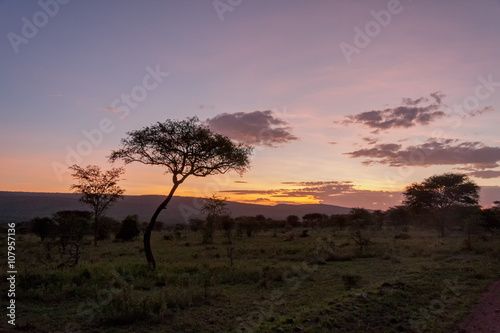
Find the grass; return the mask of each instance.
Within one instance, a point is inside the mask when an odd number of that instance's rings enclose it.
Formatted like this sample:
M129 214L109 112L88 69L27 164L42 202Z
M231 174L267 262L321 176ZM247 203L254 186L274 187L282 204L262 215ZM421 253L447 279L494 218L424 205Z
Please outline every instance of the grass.
M201 234L187 233L182 240L165 240L162 233L153 233L152 244L158 267L155 272L146 268L141 240L127 243L100 242L96 248L92 244L84 247L80 266L75 267L59 266L57 251L53 252L51 262L38 238L30 235L19 235L17 241L18 270L17 319L18 329L31 332L124 332L333 332L445 332L451 329L490 284L500 278L500 238L473 239L472 250L466 250L461 235L439 238L432 232L410 230L407 237L393 237L399 234L392 230L365 231L371 242L360 254L349 233L326 228L309 230L309 237L296 237L288 242L289 235L284 232L273 238L273 232L261 232L250 238L235 239L235 260L232 268L225 252L223 234L217 234L213 246L201 245Z

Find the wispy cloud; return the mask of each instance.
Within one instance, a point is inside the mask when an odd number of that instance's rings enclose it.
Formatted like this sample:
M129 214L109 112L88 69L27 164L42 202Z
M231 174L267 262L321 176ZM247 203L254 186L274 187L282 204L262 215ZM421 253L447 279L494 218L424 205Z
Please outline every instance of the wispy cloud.
M212 118L206 120L209 127L215 131L238 141L253 145L257 145L271 147L275 147L299 139L291 133L291 128L286 121L274 116L271 110L266 111L240 112L231 114L225 113L220 114Z
M462 141L455 139L429 139L422 144L411 146L405 148L400 144L378 144L371 148L360 149L346 154L352 158L368 158L363 164L368 165L376 163L380 164L384 164L395 167L408 166L455 165L467 165L477 169L486 169L498 167L500 160L500 147L493 147L487 146L480 142L472 142Z
M316 200L321 203L348 206L353 206L353 202L357 202L355 206L371 208L382 208L400 204L401 196L401 192L361 190L357 186L350 181L325 181L297 182L291 181L281 183L284 185L291 186L296 188L262 190L227 190L222 192L231 193L237 195L256 195L263 196L257 200L269 199L273 203L286 198L311 198Z
M440 92L435 92L430 94L430 99L426 97L421 97L417 99L403 98L402 105L393 108L389 108L382 110L374 110L346 116L346 119L341 123L346 124L356 123L362 124L371 128L383 130L400 127L401 128L407 128L419 125L426 125L434 120L445 116L445 112L441 111L442 103L442 99L445 95Z
M468 173L468 175L473 177L485 179L498 178L500 177L500 171L496 170L478 170Z
M361 139L366 142L368 143L366 144L372 145L377 143L380 139L379 138L375 138L365 137Z
M372 110L352 115L348 115L340 123L345 125L354 124L360 124L374 129L373 133L377 133L381 130L387 130L393 128L409 128L419 125L423 126L442 118L446 118L456 116L451 112L448 113L444 111L445 105L443 104L444 94L438 91L430 94L429 97L421 97L416 99L408 98L403 98L401 104L397 107L380 110ZM474 117L493 110L493 106L486 106L481 109L477 109L461 113L461 117Z

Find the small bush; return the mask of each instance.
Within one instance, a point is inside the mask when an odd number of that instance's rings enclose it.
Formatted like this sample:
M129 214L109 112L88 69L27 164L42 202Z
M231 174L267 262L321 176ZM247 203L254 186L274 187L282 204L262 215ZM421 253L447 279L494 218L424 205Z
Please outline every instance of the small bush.
M342 279L344 286L346 290L350 290L350 289L359 287L359 284L361 280L361 276L360 275L346 274L344 275L342 275Z
M131 241L133 240L139 235L140 231L138 227L138 216L136 215L129 215L123 220L122 225L120 229L116 235L116 239L118 240L127 241Z
M394 239L399 239L404 240L409 239L412 237L409 234L405 233L401 233L396 235L395 234Z

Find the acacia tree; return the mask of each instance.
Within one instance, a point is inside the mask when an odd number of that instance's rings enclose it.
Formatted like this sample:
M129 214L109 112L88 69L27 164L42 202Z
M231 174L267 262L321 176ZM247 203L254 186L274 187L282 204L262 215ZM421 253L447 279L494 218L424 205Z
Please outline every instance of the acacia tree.
M53 219L56 223L62 249L62 254L69 256L69 260L73 261L73 265L78 265L81 254L82 247L84 243L84 238L88 231L92 217L92 213L87 211L77 211L60 211L54 214Z
M144 246L147 262L152 268L156 268L155 262L150 243L151 234L158 216L162 210L166 208L178 187L190 176L204 177L209 175L222 174L232 170L237 171L240 175L248 169L250 162L249 157L253 148L243 144L235 144L227 137L214 133L207 127L199 122L197 117L178 121L170 119L138 130L127 133L128 137L122 140L122 148L112 152L109 158L112 163L121 158L126 164L137 162L148 165L156 165L164 168L166 173L172 175L172 187L166 198L160 204L152 216L144 234Z
M82 194L80 201L92 207L94 220L94 245L97 245L100 227L100 219L108 208L121 197L124 192L117 184L121 176L124 172L124 168L114 168L102 172L100 167L96 165L90 165L84 168L75 164L69 168L73 171L72 175L79 183L71 185L70 189Z
M474 206L478 205L479 195L479 186L472 181L465 174L453 173L446 173L441 175L435 175L426 179L421 183L414 183L406 188L403 194L405 198L404 204L418 212L426 212L431 214L440 233L441 237L444 237L445 231L445 214L449 213L450 209L457 206Z
M203 204L200 210L206 213L205 222L202 227L203 237L203 244L209 244L213 243L213 236L216 225L220 223L225 218L229 217L230 213L226 206L227 204L225 198L221 198L214 194L210 197L203 198Z
M55 232L56 223L51 219L52 218L46 217L42 218L36 217L30 221L30 223L31 231L35 234L39 236L42 242L49 236Z

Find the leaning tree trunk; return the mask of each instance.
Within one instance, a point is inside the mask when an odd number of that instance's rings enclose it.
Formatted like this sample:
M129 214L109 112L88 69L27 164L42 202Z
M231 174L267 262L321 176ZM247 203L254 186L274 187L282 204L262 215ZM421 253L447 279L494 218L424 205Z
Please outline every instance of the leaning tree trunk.
M144 234L144 248L146 257L148 264L151 268L156 269L156 265L154 257L152 252L150 243L151 235L155 225L157 218L162 210L165 209L172 198L175 191L181 182L175 181L174 180L174 184L169 194L165 200L159 205L152 217L148 225Z

